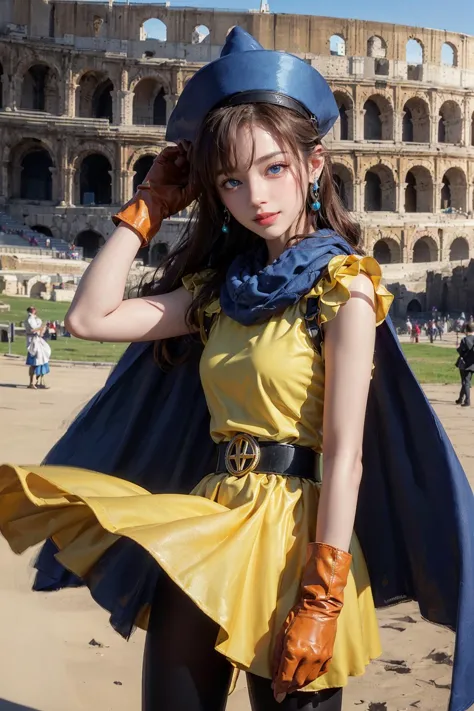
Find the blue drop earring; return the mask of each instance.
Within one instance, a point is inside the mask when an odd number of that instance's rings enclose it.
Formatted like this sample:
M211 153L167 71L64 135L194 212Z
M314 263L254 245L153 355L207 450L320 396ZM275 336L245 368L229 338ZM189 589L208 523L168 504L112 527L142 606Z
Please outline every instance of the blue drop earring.
M229 233L230 213L229 211L225 206L224 211L224 222L221 229L222 233L226 234Z
M321 207L320 197L319 192L319 184L317 179L315 177L313 185L310 186L311 210L315 212L319 211Z

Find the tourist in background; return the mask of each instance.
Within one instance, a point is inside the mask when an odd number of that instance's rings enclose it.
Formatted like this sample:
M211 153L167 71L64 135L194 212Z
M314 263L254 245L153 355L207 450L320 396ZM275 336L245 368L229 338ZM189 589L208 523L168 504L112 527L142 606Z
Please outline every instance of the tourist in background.
M472 374L474 370L474 326L468 322L465 327L465 336L462 338L457 351L459 355L456 365L459 368L461 380L461 389L456 404L466 407L470 407L470 393Z
M413 330L413 338L415 343L419 343L419 338L421 333L421 329L418 323L416 321Z
M30 307L26 310L28 315L25 324L25 328L27 347L27 355L26 364L29 368L29 376L30 380L28 388L33 389L41 388L46 389L44 378L50 371L49 362L51 351L48 345L42 336L43 332L42 320L38 317L36 307Z

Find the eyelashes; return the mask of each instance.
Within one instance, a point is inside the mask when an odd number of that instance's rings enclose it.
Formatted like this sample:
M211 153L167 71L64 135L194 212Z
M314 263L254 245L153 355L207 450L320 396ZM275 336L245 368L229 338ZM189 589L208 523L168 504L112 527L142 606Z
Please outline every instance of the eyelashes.
M279 162L271 165L266 169L265 174L276 177L281 175L289 166L288 164ZM232 178L226 178L220 183L220 187L227 190L231 190L239 187L242 183L240 180Z

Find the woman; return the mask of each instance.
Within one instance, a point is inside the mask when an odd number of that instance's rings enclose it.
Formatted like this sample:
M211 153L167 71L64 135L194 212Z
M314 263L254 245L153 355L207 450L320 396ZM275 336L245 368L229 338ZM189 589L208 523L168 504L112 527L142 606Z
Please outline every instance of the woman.
M361 252L359 231L335 194L329 158L320 141L338 118L338 108L326 82L312 67L293 56L264 50L244 31L233 28L220 58L197 73L184 90L168 126L168 138L181 143L162 152L132 201L116 217L118 228L83 277L67 318L67 328L78 337L107 341L160 341L160 364L177 360L175 339L198 333L204 344L199 368L218 457L211 469L194 429L201 416L199 396L189 387L179 405L163 379L164 419L153 431L153 397L133 415L135 403L123 397L127 384L120 364L92 407L101 412L115 384L121 383L115 404L129 412L123 457L141 469L143 429L149 427L148 446L168 433L165 450L175 448L177 471L189 447L194 454L193 469L207 468L190 495L152 495L135 483L78 469L3 467L0 471L0 525L12 548L19 551L51 535L59 549L58 561L85 580L98 601L107 598L107 581L115 580L109 610L124 604L128 618L148 629L144 668L144 711L216 711L225 707L234 667L247 671L252 709L341 711L343 686L380 653L373 598L364 557L353 530L364 456L364 477L379 504L366 511L367 495L358 502L375 591L383 604L415 595L429 618L450 625L465 587L458 590L458 575L440 574L438 558L423 546L406 556L404 534L379 536L376 527L389 527L399 512L426 529L431 545L454 546L449 561L466 560L462 523L453 520L455 507L446 509L444 488L456 478L461 508L470 506L464 474L444 468L448 447L436 460L446 477L427 477L440 491L421 501L422 485L387 517L383 478L367 479L381 461L385 477L396 476L395 492L406 490L412 461L392 467L410 440L411 416L422 417L422 431L433 434L432 454L443 440L424 400L395 418L389 400L405 396L404 379L413 377L400 362L390 372L393 394L379 405L369 398L376 328L386 317L392 297L380 283L380 266ZM163 279L140 298L121 301L127 275L139 247L148 244L165 218L183 209L197 196L196 220L166 264ZM395 442L381 454L376 427L385 427L387 413ZM139 367L140 351L134 350L133 392L149 386ZM87 426L87 411L79 418L78 427L92 442L97 428ZM376 398L386 371L379 356L374 373ZM100 434L103 442L120 417L115 407ZM392 353L394 339L387 329L378 352ZM156 457L148 488L155 488L161 461ZM179 427L190 425L176 449L174 426ZM158 567L166 573L157 580L142 573ZM431 583L427 587L419 574L429 570ZM122 448L122 439L114 437L114 450ZM465 621L470 606L462 597ZM324 456L322 484L317 477Z
M28 307L27 311L28 315L25 325L26 338L27 342L27 355L26 364L29 368L29 376L30 380L28 389L48 389L43 378L50 372L49 361L51 351L48 345L41 336L43 328L41 319L37 315L36 307Z

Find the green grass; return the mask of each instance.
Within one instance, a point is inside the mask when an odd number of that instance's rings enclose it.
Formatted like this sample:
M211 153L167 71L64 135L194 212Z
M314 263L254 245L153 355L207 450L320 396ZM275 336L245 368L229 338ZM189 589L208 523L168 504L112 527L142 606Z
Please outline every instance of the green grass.
M459 371L454 366L457 356L455 349L437 347L427 344L402 344L403 350L420 383L459 384ZM126 348L126 344L107 343L103 344L71 338L60 338L55 342L49 342L52 349L52 359L103 362L116 362ZM10 313L0 313L0 323L12 321L17 325L25 319L27 306L36 306L38 314L43 321L54 320L63 321L69 304L16 297L9 297L1 295L0 300L11 305ZM26 347L24 337L19 337L12 346L12 353L26 357ZM8 352L8 344L0 343L0 354Z
M62 360L98 362L117 362L128 344L120 343L101 343L81 340L74 338L60 338L56 341L48 341L52 351L51 359ZM26 317L26 309L30 306L35 306L43 323L56 320L62 322L70 304L66 303L45 301L40 299L31 299L19 297L11 297L0 295L0 301L9 304L11 308L10 312L0 312L0 323L14 322L18 327ZM11 346L11 353L26 357L26 344L24 336L19 336ZM0 354L8 353L8 343L0 343Z
M63 321L69 306L68 303L45 301L41 299L32 299L20 297L11 297L0 294L0 302L10 305L10 312L0 312L0 323L14 322L17 327L21 322L25 320L27 316L26 309L31 306L36 307L39 316L43 322L58 320Z
M421 383L454 384L460 384L459 370L454 365L457 358L457 353L455 348L443 347L438 347L428 344L401 344L408 361L416 376Z

